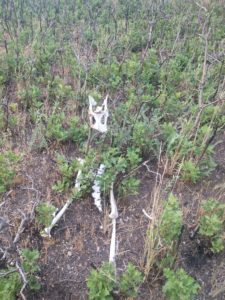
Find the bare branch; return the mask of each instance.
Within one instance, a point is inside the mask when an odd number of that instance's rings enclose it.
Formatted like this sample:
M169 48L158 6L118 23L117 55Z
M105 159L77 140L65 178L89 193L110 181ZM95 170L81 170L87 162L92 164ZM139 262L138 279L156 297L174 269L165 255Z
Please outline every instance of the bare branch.
M20 236L24 230L25 228L25 224L28 220L28 217L22 212L21 212L23 216L23 220L22 218L20 225L18 229L15 237L13 241L13 244L16 244L20 238Z
M28 282L26 276L26 275L23 270L21 266L19 264L17 260L16 265L16 266L19 272L23 282L23 285L20 291L20 294L23 300L27 300L24 294L23 293L23 292L26 287Z

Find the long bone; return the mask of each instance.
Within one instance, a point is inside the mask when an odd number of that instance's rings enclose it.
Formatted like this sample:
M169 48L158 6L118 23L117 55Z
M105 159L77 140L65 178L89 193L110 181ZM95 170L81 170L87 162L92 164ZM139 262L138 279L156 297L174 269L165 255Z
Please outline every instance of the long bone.
M56 215L53 219L49 227L46 227L42 233L42 236L45 237L51 237L51 231L52 229L57 223L61 218L70 205L73 201L73 199L68 199L64 206L62 208ZM79 169L76 179L75 183L75 187L79 192L80 188L80 183L81 173L81 169ZM83 159L79 158L78 159L81 165L83 165L84 161Z
M111 212L109 216L112 220L112 231L110 247L109 262L115 264L116 250L116 220L118 217L118 212L116 203L113 190L113 182L111 185L110 194L110 198Z

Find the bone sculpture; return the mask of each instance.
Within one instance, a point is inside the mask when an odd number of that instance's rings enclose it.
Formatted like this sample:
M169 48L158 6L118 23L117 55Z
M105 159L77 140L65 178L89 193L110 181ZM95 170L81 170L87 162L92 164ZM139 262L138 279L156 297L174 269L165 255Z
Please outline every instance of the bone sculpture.
M42 236L47 237L51 237L51 231L52 229L61 218L65 212L68 208L69 206L73 201L73 199L69 199L58 213L54 217L50 225L50 226L45 228L42 234ZM80 188L81 170L79 169L76 179L75 183L75 187L79 192ZM78 159L81 164L81 166L84 162L84 160L80 158L78 158Z
M104 164L100 164L99 169L98 169L96 178L92 187L93 191L92 195L94 199L94 203L100 212L102 212L102 208L101 197L100 185L99 180L102 175L103 174L105 169L105 165Z
M107 131L108 109L107 106L108 94L106 97L103 102L101 106L96 106L97 104L93 97L89 95L89 116L90 124L91 128L95 129L100 132L102 133L106 133Z
M118 217L118 212L116 202L114 197L113 186L113 182L111 185L110 194L110 198L111 212L109 216L112 220L112 233L110 247L109 262L115 264L116 250L116 220Z

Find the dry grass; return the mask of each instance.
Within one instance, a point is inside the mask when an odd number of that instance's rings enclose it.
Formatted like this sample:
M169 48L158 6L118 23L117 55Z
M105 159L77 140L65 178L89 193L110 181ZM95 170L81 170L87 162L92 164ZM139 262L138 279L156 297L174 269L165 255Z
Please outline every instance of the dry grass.
M167 164L165 164L164 169L162 174L159 174L159 167L157 173L154 187L152 192L149 196L149 211L151 212L149 218L150 219L146 235L144 248L144 252L142 260L142 267L144 271L145 278L147 278L155 263L157 258L162 250L163 250L159 235L157 233L159 222L163 207L162 202L162 197L163 179L165 174L167 170ZM161 151L160 153L159 161L161 161Z

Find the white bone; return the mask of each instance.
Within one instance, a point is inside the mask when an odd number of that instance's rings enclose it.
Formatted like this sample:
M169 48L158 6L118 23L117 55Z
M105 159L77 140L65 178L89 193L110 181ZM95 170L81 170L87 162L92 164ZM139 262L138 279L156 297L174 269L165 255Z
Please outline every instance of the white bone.
M42 233L42 236L45 237L51 237L51 231L52 229L61 218L65 212L68 208L69 206L73 201L73 199L69 199L58 213L54 217L49 227L46 227ZM80 190L80 186L81 170L79 169L76 179L75 185L75 189L76 187L78 191ZM78 158L78 159L81 164L81 166L84 162L84 160L80 158Z
M111 185L110 194L110 198L111 212L109 216L112 219L116 219L118 216L118 212L116 203L113 190L113 184Z
M96 106L97 104L93 97L91 96L89 96L89 116L90 124L91 128L95 129L102 133L103 133L107 132L107 128L108 110L107 105L108 95L107 95L103 102L101 106Z
M115 265L116 249L116 219L113 219L112 222L112 234L111 238L110 249L109 262L114 263Z
M115 265L116 249L116 220L118 217L118 212L116 202L114 197L113 188L113 183L112 183L110 191L110 196L111 212L109 216L112 220L112 231L110 247L109 262L114 263Z
M94 199L94 203L100 212L102 212L102 208L101 197L100 185L99 180L102 175L103 174L105 170L105 166L104 164L100 164L99 168L96 175L97 175L95 181L94 180L94 185L92 187L93 191L92 195Z
M43 233L42 234L43 237L51 237L51 231L52 229L61 218L69 206L72 202L74 200L70 199L69 199L58 213L53 219L50 225L50 226L45 228Z

